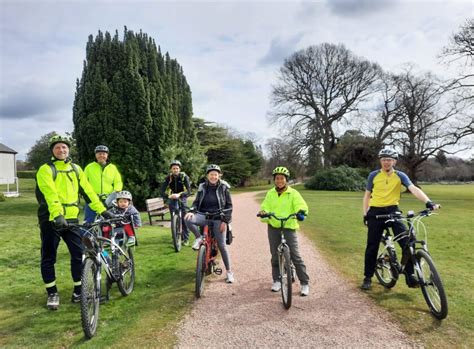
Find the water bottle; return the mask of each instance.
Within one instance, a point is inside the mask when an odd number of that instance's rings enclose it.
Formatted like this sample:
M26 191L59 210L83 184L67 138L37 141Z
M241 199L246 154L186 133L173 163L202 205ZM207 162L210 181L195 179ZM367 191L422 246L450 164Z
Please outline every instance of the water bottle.
M107 251L108 250L103 249L105 250L102 250L102 254L105 259L107 264L110 264L110 257Z

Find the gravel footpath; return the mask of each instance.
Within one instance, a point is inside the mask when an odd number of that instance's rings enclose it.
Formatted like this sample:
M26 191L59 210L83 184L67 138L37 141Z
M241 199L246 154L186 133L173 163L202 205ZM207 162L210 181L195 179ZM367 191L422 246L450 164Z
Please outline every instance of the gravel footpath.
M284 310L281 300L281 294L270 292L271 278L270 255L265 224L260 223L256 216L260 205L255 199L255 193L233 194L234 211L232 224L235 238L230 250L236 282L232 284L225 284L225 270L221 276L207 277L204 296L196 301L178 329L178 348L215 348L230 347L253 348L276 347L349 347L353 348L380 347L420 347L418 343L412 341L403 333L397 325L390 323L388 314L374 304L356 288L346 282L332 270L312 244L303 234L298 235L300 252L306 264L310 279L310 294L307 298L299 296L299 282L294 283L292 308Z

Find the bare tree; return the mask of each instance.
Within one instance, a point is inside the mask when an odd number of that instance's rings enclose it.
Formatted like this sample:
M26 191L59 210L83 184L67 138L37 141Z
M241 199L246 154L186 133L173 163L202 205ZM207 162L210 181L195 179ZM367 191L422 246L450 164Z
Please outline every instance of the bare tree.
M381 68L376 64L356 56L342 45L325 43L317 46L311 46L295 53L286 60L280 71L278 83L272 89L272 104L274 108L272 115L272 121L289 121L296 128L306 132L306 141L303 145L307 148L313 147L318 149L322 152L325 166L331 166L331 155L336 143L336 136L334 128L342 119L352 112L356 111L358 104L366 99L373 92L372 88L381 73Z
M407 69L404 74L397 77L396 79L400 93L397 98L397 103L400 108L398 112L400 116L391 139L403 150L402 162L406 167L410 178L416 183L418 170L421 164L426 161L429 157L434 156L441 150L449 154L453 154L463 149L455 151L447 151L452 146L457 145L466 137L473 134L473 118L467 103L458 99L447 91L434 76L428 73L418 78L412 74L411 69Z
M271 138L266 143L266 147L269 157L266 162L267 173L270 174L273 169L277 166L285 166L289 168L292 177L297 178L302 178L305 173L305 167L306 163L304 159L304 154L302 154L302 149L296 141L298 138L290 138L286 137L285 139L279 138Z

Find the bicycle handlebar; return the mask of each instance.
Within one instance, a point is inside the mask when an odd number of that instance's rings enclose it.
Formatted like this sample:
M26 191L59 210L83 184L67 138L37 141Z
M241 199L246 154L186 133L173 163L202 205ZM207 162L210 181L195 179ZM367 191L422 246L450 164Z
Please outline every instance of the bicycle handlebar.
M402 215L402 212L398 211L390 214L376 215L375 218L378 219L395 220L406 219L410 219L419 216L423 217L428 216L432 214L432 210L428 209L426 209L416 213L413 211L408 211L407 215Z
M264 218L268 218L272 217L280 221L286 221L290 219L291 218L296 217L297 213L293 213L289 215L290 216L284 218L282 217L277 217L274 212L269 212L271 213L262 214L258 213L257 216L257 217Z

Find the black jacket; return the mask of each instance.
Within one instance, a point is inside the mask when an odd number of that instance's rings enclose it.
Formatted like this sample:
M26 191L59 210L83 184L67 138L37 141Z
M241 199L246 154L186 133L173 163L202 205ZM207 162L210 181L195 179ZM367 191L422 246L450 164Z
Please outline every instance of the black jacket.
M161 196L165 199L167 199L169 195L168 196L167 189L169 188L173 194L178 193L182 193L181 197L185 198L191 195L190 185L190 181L188 176L184 172L180 172L178 176L175 176L171 174L166 177L161 187Z
M223 221L230 223L232 216L232 201L229 189L227 185L222 184L220 179L217 184L217 188L216 192L219 206L219 209L231 209L225 212L225 217ZM209 185L208 181L200 184L194 201L191 208L192 211L199 211L206 193L207 189Z

